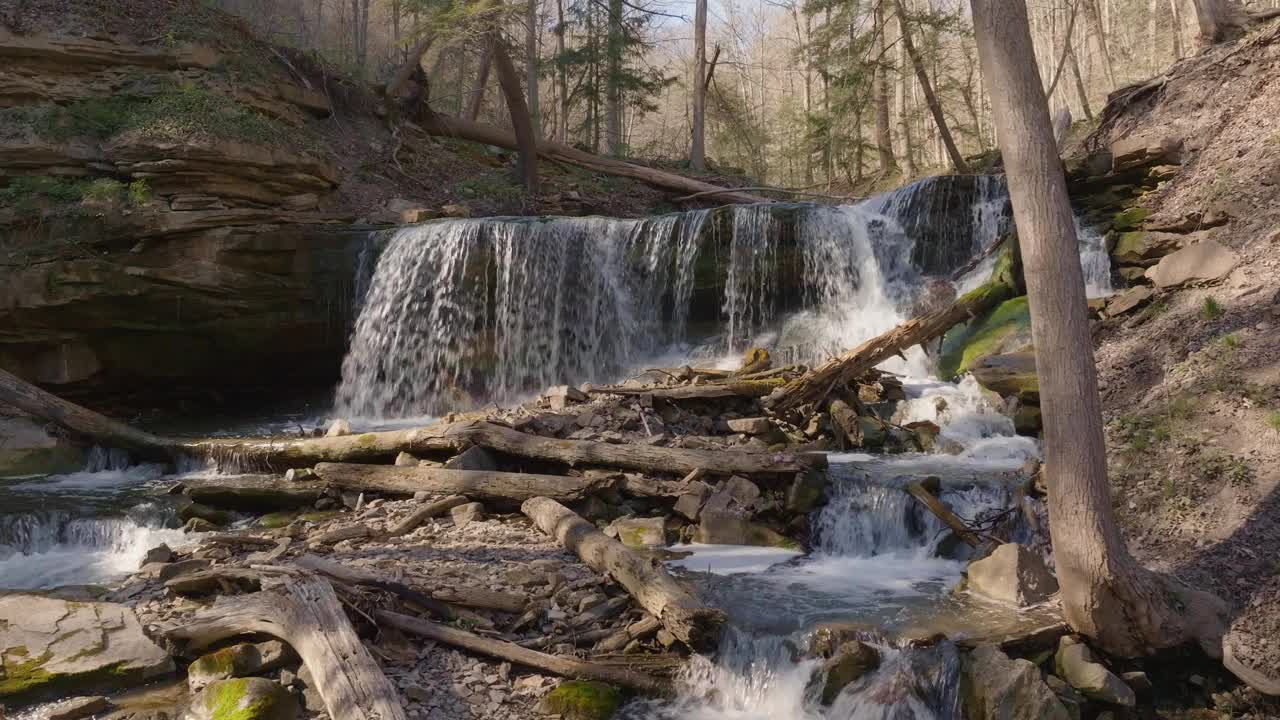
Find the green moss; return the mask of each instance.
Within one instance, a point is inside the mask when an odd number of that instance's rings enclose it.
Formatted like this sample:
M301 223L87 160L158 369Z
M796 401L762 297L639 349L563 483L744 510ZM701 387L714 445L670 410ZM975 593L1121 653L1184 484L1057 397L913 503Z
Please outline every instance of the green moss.
M257 526L270 529L276 529L285 527L300 515L295 512L274 512L260 517L257 522Z
M187 673L205 678L230 678L244 674L244 652L246 645L236 645L201 656L189 666Z
M1025 295L1002 302L987 314L948 334L945 339L942 356L939 362L939 369L943 377L953 377L968 370L976 360L987 355L1018 350L1015 346L1029 341L1030 325L1029 309Z
M1126 231L1138 229L1142 224L1152 213L1151 209L1140 207L1131 207L1116 214L1113 219L1113 228L1120 231Z
M548 714L557 714L568 720L606 720L612 716L622 704L623 697L620 689L605 683L594 681L574 681L563 682L542 700L542 709Z
M322 522L334 518L341 513L337 511L316 511L318 512L305 513L298 516L301 520L309 522Z
M101 667L86 673L51 673L44 666L53 659L52 652L46 652L37 658L29 658L29 651L23 646L5 649L0 667L0 701L11 702L23 702L44 697L52 697L74 691L123 687L140 682L143 678L141 670L129 668L127 660Z
M1265 421L1268 427L1276 432L1280 432L1280 411L1273 411L1268 414Z
M220 681L211 685L206 691L212 696L207 703L211 710L210 720L258 720L266 716L274 704L272 697L264 697L252 702L247 702L249 679L232 679Z

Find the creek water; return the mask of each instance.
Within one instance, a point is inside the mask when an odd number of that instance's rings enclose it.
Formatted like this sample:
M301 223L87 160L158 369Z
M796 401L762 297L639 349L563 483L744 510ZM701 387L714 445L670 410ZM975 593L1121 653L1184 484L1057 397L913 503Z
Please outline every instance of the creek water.
M762 205L674 214L645 219L571 218L454 220L409 226L371 236L357 280L357 315L332 412L358 426L393 425L485 402L515 402L552 384L615 381L642 367L689 362L735 365L745 347L767 346L781 362L811 362L885 331L909 317L927 282L945 279L1007 231L1009 202L1000 178L969 178L959 192L945 179L927 180L854 206ZM940 453L895 455L831 454L829 503L812 518L813 552L718 546L684 546L687 556L672 563L730 615L731 626L715 659L696 658L687 672L687 690L675 701L631 703L624 711L631 718L835 718L855 720L959 717L957 651L949 642L913 648L900 640L944 631L951 637L998 632L1013 623L1038 621L953 591L968 555L905 490L905 481L929 474L941 478L940 497L960 516L977 522L1004 513L1015 539L1037 545L1035 502L1014 500L1024 462L1040 452L1034 440L1016 435L1012 423L970 378L954 384L933 377L933 361L919 347L882 367L903 375L907 398L894 409L894 421L931 420L941 426ZM110 581L137 567L142 552L160 542L182 540L162 489L175 479L171 469L131 463L121 454L96 451L83 473L0 480L0 587L23 588ZM829 707L818 702L819 661L795 659L817 626L832 622L858 625L883 654L880 668L847 687ZM1110 292L1108 257L1100 235L1080 227L1081 260L1091 296ZM996 261L989 257L952 284L961 293L985 281Z

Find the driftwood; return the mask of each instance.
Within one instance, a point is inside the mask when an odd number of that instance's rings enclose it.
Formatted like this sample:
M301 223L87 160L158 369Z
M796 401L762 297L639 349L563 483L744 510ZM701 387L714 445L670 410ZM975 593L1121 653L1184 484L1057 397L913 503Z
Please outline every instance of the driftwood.
M977 316L1014 295L1014 289L1003 282L990 282L963 296L947 307L910 320L881 335L870 339L839 357L831 359L776 391L764 402L776 412L790 410L806 404L819 405L834 388L847 383L884 361L910 348L938 337L955 325Z
M953 512L937 497L919 482L913 482L907 485L908 492L925 506L929 510L951 528L961 540L975 548L982 546L982 540L968 525Z
M711 651L717 646L726 617L723 611L705 605L671 576L659 563L606 536L593 525L562 505L548 498L535 498L525 502L521 509L542 531L555 538L567 549L573 551L589 566L612 577L624 587L642 607L659 620L667 630L696 651Z
M671 400L696 400L735 397L753 398L766 396L786 383L785 379L778 377L753 381L746 380L722 382L713 382L696 385L683 385L672 387L643 387L607 386L590 389L590 394L647 395L656 398Z
M602 488L602 482L588 478L493 471L453 470L442 468L326 463L315 466L315 473L332 486L355 491L372 491L388 494L411 495L418 491L462 494L474 500L505 501L519 503L533 497L548 496L567 501L578 500Z
M458 614L446 604L418 590L404 584L384 580L368 572L325 559L315 555L305 555L294 560L294 565L320 574L348 585L358 585L380 589L393 593L403 600L410 602L439 617L451 620L457 618Z
M512 614L519 614L525 611L529 605L530 599L527 595L488 590L480 588L437 588L431 591L432 598L454 605L479 609L492 610Z
M354 524L340 527L313 535L306 540L310 543L317 544L334 544L348 539L370 538L373 534L369 527L363 524Z
M261 592L250 595L220 598L211 606L179 624L162 628L162 634L169 640L182 643L190 650L202 649L231 637L261 633L273 636L289 644L307 667L330 717L346 720L407 720L396 688L385 676L356 634L331 586L322 579L310 574L285 578L281 590Z
M613 628L604 628L573 633L567 633L553 636L549 636L522 641L518 644L523 647L542 649L564 643L568 643L580 646L591 644L611 636L616 632Z
M280 539L236 534L207 534L200 537L200 542L204 544L234 546L249 546L267 548L275 548Z
M651 695L668 696L673 692L670 684L665 681L642 673L544 653L501 640L484 637L455 628L388 611L377 611L376 620L404 632L443 643L472 652L566 677L603 681Z
M217 593L233 594L241 592L254 592L261 588L261 575L255 571L236 568L221 567L213 569L186 573L168 580L164 584L166 589L177 595L186 596L199 596Z
M469 498L459 495L453 495L437 501L427 504L413 512L394 526L385 534L389 537L398 537L411 533L427 520L444 514L453 508L472 502Z
M543 157L612 175L631 178L662 189L685 193L710 193L726 201L742 203L771 202L768 198L717 186L680 175L593 154L565 144L545 139L539 139L537 145L538 154ZM515 138L508 130L435 113L424 119L422 126L430 134L482 143L515 151L520 150Z
M661 627L661 623L651 615L646 615L645 617L621 630L617 631L597 644L594 649L600 653L610 653L622 650L633 640L641 639L656 632Z
M310 507L320 498L325 487L323 483L312 481L289 481L278 475L225 475L183 480L187 495L196 502L210 506L245 511L271 511Z

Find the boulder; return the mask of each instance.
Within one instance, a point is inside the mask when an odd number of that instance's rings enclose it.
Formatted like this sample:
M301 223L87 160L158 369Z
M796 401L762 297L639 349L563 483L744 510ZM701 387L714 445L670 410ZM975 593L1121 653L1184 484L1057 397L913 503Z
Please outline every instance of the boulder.
M1044 680L1038 668L1030 661L1023 659L1010 659L996 645L984 644L973 650L965 659L962 666L962 692L966 718L973 720L1073 720L1066 707Z
M1032 345L1029 307L1025 295L1003 302L991 311L966 324L949 331L944 337L941 356L938 361L939 371L944 377L951 377L968 372L981 357L1021 351Z
M732 432L753 435L758 435L767 433L774 429L772 423L767 417L754 417L752 418L740 418L727 420L726 423Z
M1109 299L1105 307L1105 313L1107 317L1118 317L1129 313L1147 304L1155 294L1154 290L1145 286L1137 286Z
M40 716L45 720L80 720L84 718L97 716L110 708L112 703L104 696L86 696L72 698L61 701L50 707L43 709L46 714Z
M788 488L786 496L786 509L791 513L806 514L815 510L826 502L826 489L828 478L827 473L815 472L798 473Z
M161 582L166 582L174 578L187 574L205 571L211 567L211 562L206 559L195 558L163 565L158 572L158 577Z
M500 469L497 459L492 452L479 446L471 446L444 464L444 469L496 471Z
M1176 137L1148 134L1147 135L1131 136L1113 142L1110 147L1113 171L1118 173L1130 169L1159 165L1181 165L1183 142Z
M212 523L201 518L192 518L183 525L183 531L187 533L200 533L217 531L218 527Z
M220 680L212 682L193 699L184 720L295 720L298 713L297 701L281 684L262 678L252 677Z
M1150 266L1160 259L1184 246L1189 240L1187 235L1149 231L1126 231L1117 236L1112 256L1115 262L1120 265Z
M733 476L724 482L719 491L728 494L733 500L745 507L750 508L756 507L759 503L761 495L761 490L755 483L748 479L740 476Z
M769 528L741 517L708 512L704 510L694 536L694 542L706 544L743 545L799 549L799 543Z
M470 502L450 509L451 516L457 529L461 529L473 522L485 520L484 507L482 503L478 502Z
M184 522L188 522L194 519L200 519L216 527L224 526L234 519L231 513L213 508L193 500L178 510L178 517Z
M1164 288L1174 287L1189 282L1206 282L1219 280L1227 276L1239 261L1236 253L1212 239L1206 239L1164 257L1153 267L1147 270L1145 277L1152 281L1157 287Z
M854 640L841 644L824 666L825 680L821 695L821 702L825 705L831 705L845 687L879 667L880 663L880 655L876 649L860 641Z
M1119 677L1095 660L1088 646L1070 636L1064 636L1060 641L1055 657L1055 673L1085 696L1095 700L1133 708L1137 702L1134 690Z
M536 708L538 712L548 715L557 715L566 720L608 720L622 706L623 696L619 688L597 681L568 680L563 682L541 700Z
M1004 397L1016 397L1024 401L1037 402L1039 398L1038 377L1036 373L1034 352L1020 352L985 356L975 361L969 369L978 383L984 387Z
M188 666L188 685L193 693L198 692L214 681L262 674L281 668L295 659L292 649L279 640L270 640L260 643L241 643L202 656Z
M689 490L678 498L672 509L675 513L691 521L697 521L705 501L712 491L710 487L700 482L690 483Z
M167 544L162 544L148 550L140 563L140 567L155 563L163 564L172 562L174 558L174 554Z
M972 592L989 598L1023 607L1040 603L1050 598L1058 589L1057 581L1040 556L1024 546L1014 543L1001 544L990 556L970 563L967 570L968 587Z
M669 541L669 532L666 517L653 517L651 518L622 518L614 521L611 526L618 540L629 547L641 548L666 546Z
M43 425L24 417L0 417L0 469L0 477L11 477L41 474L68 473L83 469L86 455L83 450L65 439L49 432Z
M23 702L44 697L96 690L114 690L141 684L172 672L175 666L169 655L146 636L132 610L114 603L66 601L38 595L14 594L0 597L0 679L0 703Z
M344 419L335 419L329 425L325 433L325 437L340 437L352 434L352 429L348 421Z

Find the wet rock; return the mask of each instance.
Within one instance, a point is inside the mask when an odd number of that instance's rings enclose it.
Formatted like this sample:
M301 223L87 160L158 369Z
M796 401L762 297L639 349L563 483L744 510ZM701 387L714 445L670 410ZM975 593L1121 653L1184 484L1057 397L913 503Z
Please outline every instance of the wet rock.
M298 712L297 702L285 688L270 680L255 677L220 680L211 683L194 698L186 716L186 720L295 720Z
M606 720L614 715L622 703L623 697L621 691L615 687L602 682L570 680L563 682L540 701L537 707L538 712L549 715L557 715L566 720Z
M1024 401L1037 402L1039 398L1039 389L1033 352L1017 352L998 355L989 355L976 360L969 368L975 379L982 386L1004 397L1016 397Z
M741 517L730 515L704 512L694 535L694 542L706 544L745 545L799 549L799 543L769 528Z
M258 643L241 643L201 656L188 667L188 684L192 692L198 692L214 681L263 674L282 667L295 659L292 649L277 639Z
M479 446L471 446L445 463L443 468L461 470L495 471L500 469L497 459L492 452Z
M1010 659L996 645L981 645L965 658L962 668L962 690L966 716L972 720L1071 720L1071 715L1058 697L1045 682L1039 670L1032 662L1022 659Z
M473 522L485 520L484 508L483 504L478 502L473 502L451 508L450 513L456 528L461 529Z
M183 527L184 532L191 533L202 533L215 531L219 528L212 523L201 518L192 518L185 523Z
M42 717L46 720L78 720L99 714L108 709L111 705L107 698L102 696L87 696L74 698L62 701L47 709Z
M912 433L915 446L919 451L928 453L933 452L937 445L937 439L942 430L937 424L930 421L915 421L903 425L903 429Z
M853 621L833 621L819 624L813 630L808 651L810 655L828 659L834 656L838 648L850 641L857 640L865 640L879 635L875 625Z
M1032 343L1029 307L1026 296L1021 296L1002 303L989 313L978 318L966 325L959 326L947 335L944 341L942 354L938 361L939 373L944 377L952 377L967 371L980 359L987 356L1018 352L1027 348Z
M1000 546L989 556L970 564L967 570L968 586L971 591L989 598L1023 607L1043 602L1058 591L1058 582L1039 555L1024 546L1014 543L1007 543Z
M1035 436L1039 434L1043 426L1041 409L1038 405L1026 404L1020 404L1013 414L1013 420L1016 433L1027 436Z
M211 567L211 562L206 559L190 559L165 565L159 569L158 577L161 582L166 582L180 576L206 570Z
M807 514L826 503L826 493L827 477L825 473L813 472L798 473L788 489L786 497L786 508L790 513Z
M1063 704L1072 720L1081 720L1084 709L1089 700L1056 675L1048 674L1043 676L1045 682Z
M172 562L174 558L174 554L171 548L166 544L161 544L147 551L143 559L140 564L140 567L155 563L168 563Z
M879 667L881 657L876 649L857 640L844 643L838 647L833 656L824 666L826 679L822 691L821 700L824 705L830 705L845 687Z
M51 433L41 424L24 417L0 417L0 438L5 439L0 445L0 477L74 472L83 468L85 459L84 451L64 438Z
M653 517L651 518L623 518L614 521L611 526L616 533L618 540L629 547L643 548L650 547L661 547L669 544L669 533L667 517Z
M329 425L325 433L325 437L340 437L352 434L352 429L348 421L344 419L335 419Z
M185 522L195 519L203 520L216 527L224 526L234 519L232 514L226 511L216 509L197 502L189 502L178 511L179 518Z
M1189 282L1205 282L1219 280L1227 276L1238 262L1238 257L1234 252L1212 239L1206 239L1177 251L1162 258L1158 264L1147 270L1145 276L1160 288L1174 287Z
M1121 674L1121 679L1133 689L1137 693L1149 692L1153 687L1149 678L1145 672L1139 671L1126 672Z
M23 702L37 698L98 689L111 690L138 685L173 671L174 665L169 655L146 636L132 610L112 603L66 601L38 595L13 594L0 598L0 703Z
M771 432L774 429L771 421L765 417L755 417L749 418L730 419L726 423L731 432L752 435L759 435Z
M1136 703L1136 697L1133 689L1117 676L1095 660L1088 646L1069 636L1065 636L1060 641L1055 658L1056 674L1081 693L1092 699L1133 708Z

